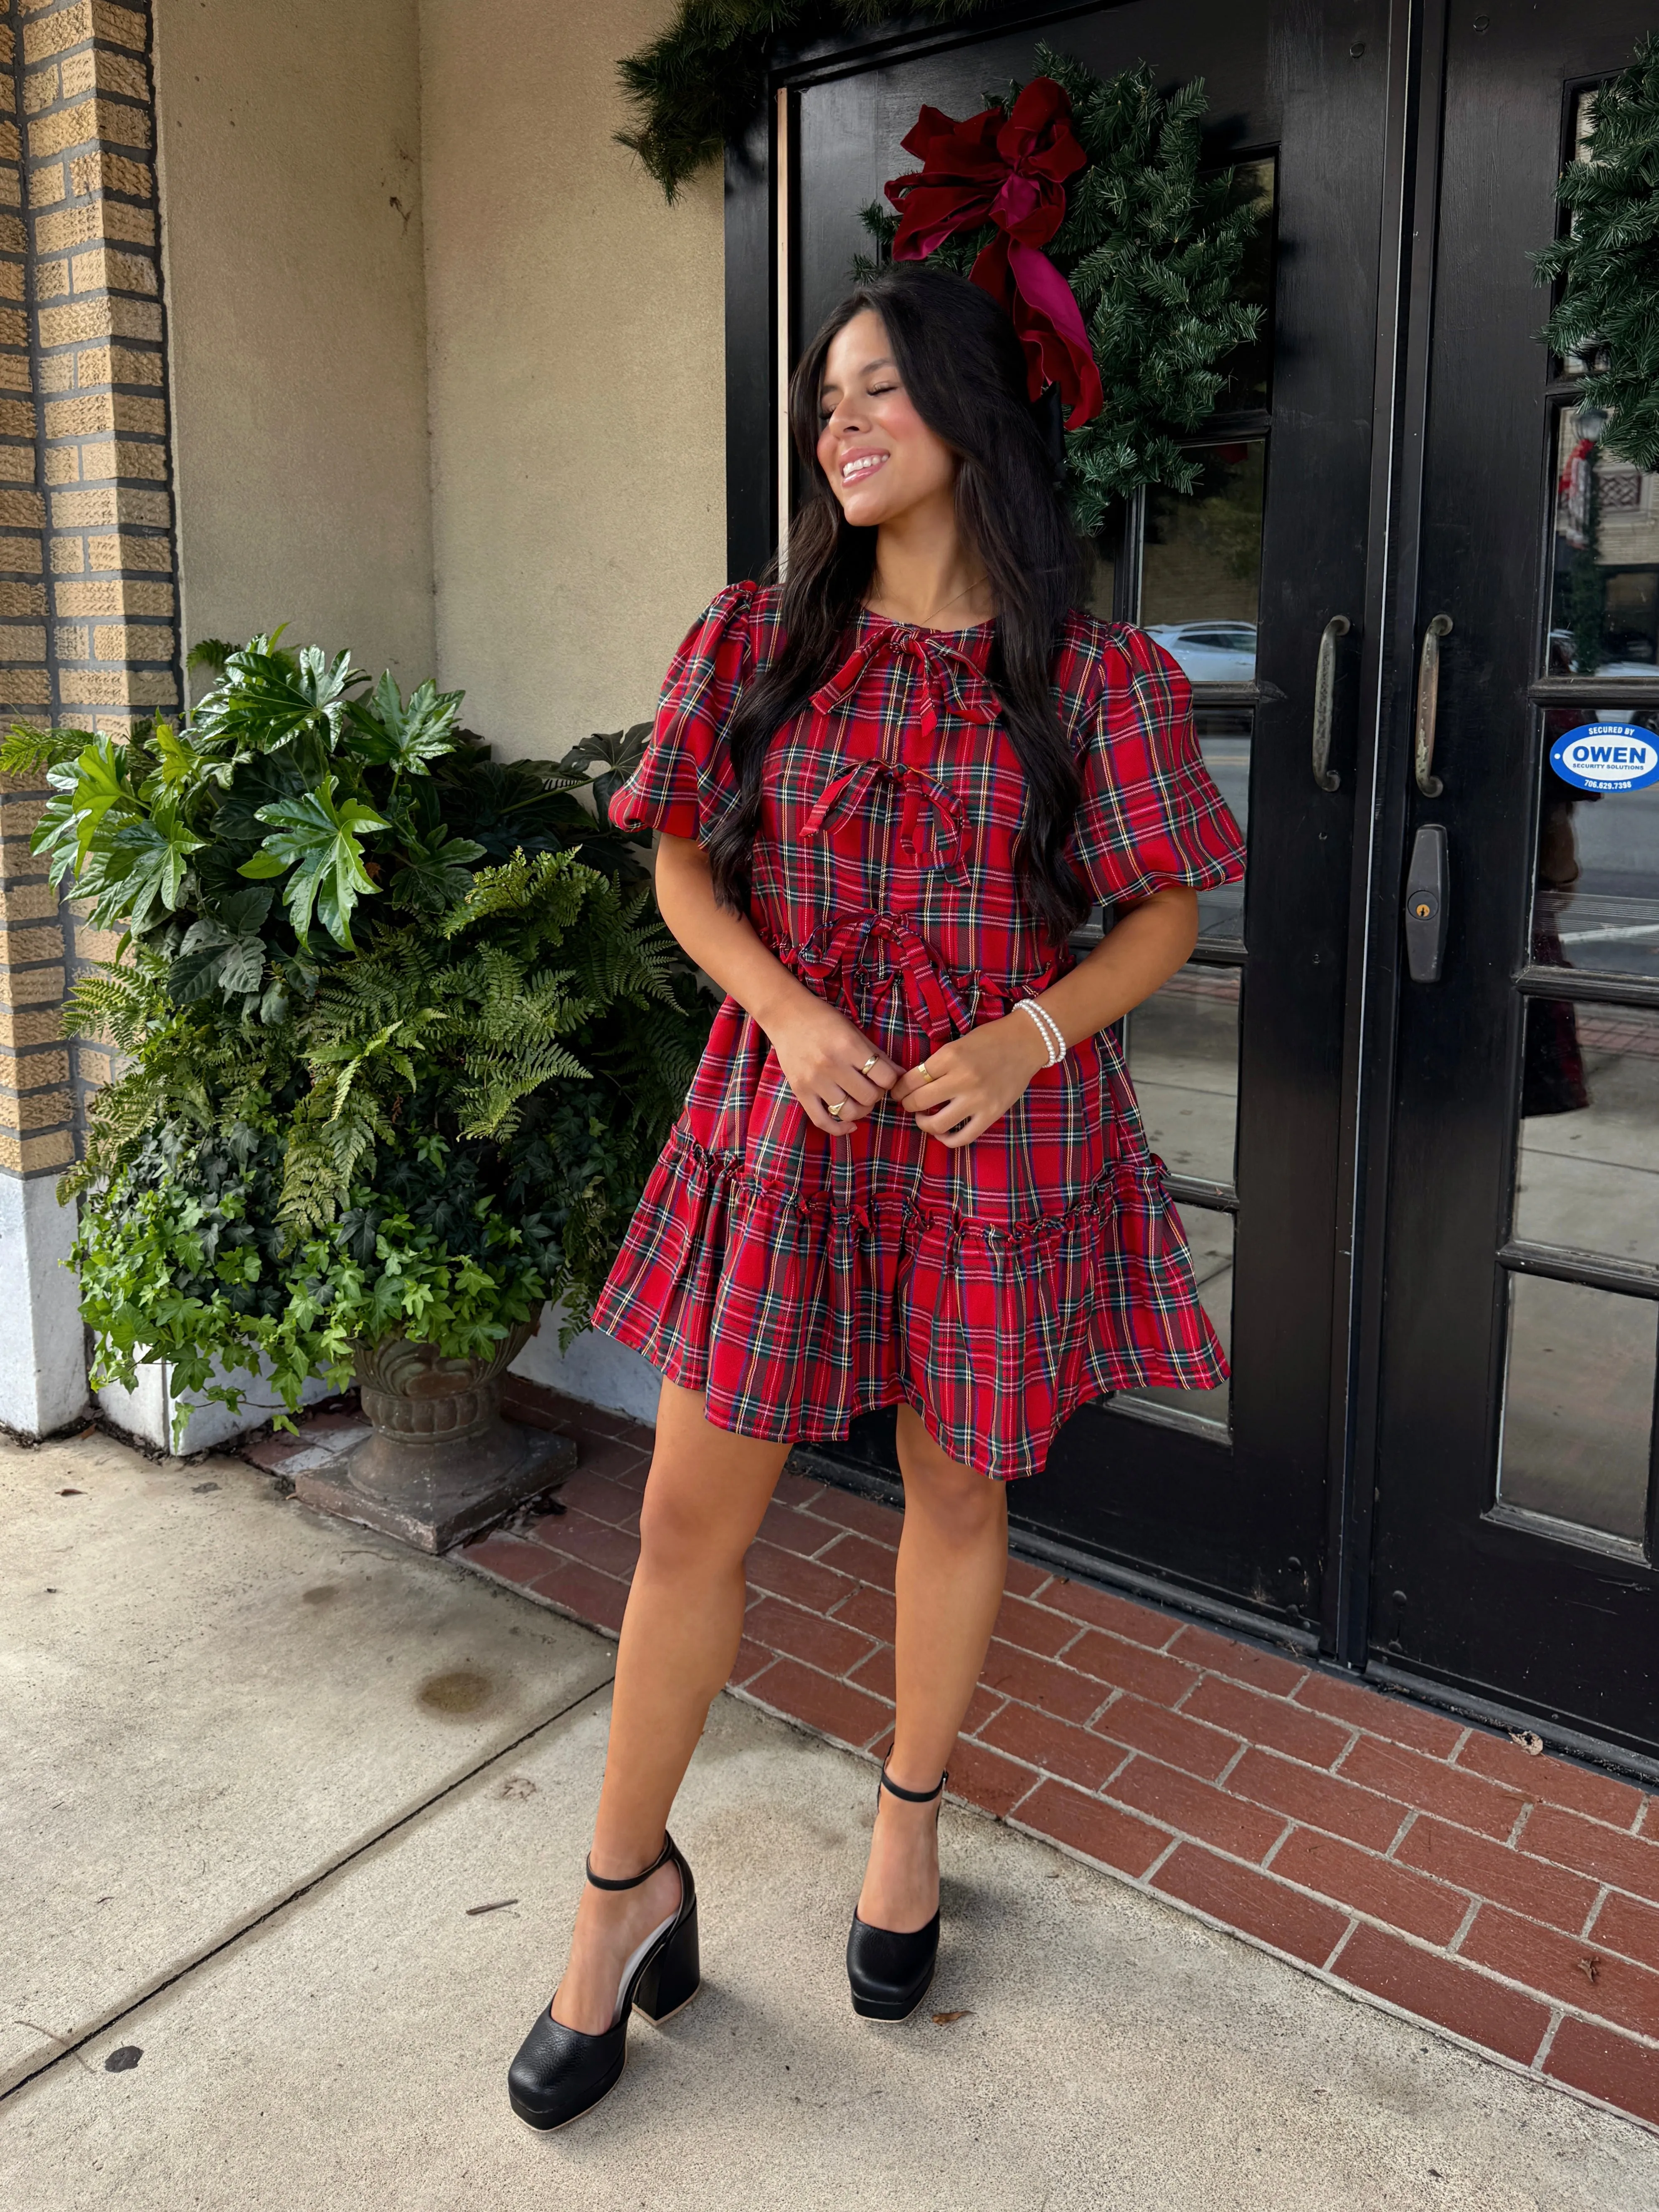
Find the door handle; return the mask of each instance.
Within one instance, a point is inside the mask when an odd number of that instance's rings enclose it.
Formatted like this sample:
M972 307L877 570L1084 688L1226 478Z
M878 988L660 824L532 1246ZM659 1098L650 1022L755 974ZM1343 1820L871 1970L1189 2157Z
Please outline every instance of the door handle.
M1314 781L1321 792L1332 793L1340 787L1340 775L1328 769L1334 698L1336 647L1339 640L1348 633L1352 625L1346 616L1335 615L1326 624L1321 635L1316 660L1313 723L1312 763Z
M1432 772L1436 740L1439 678L1440 642L1454 628L1450 617L1439 613L1428 623L1422 639L1417 684L1415 727L1415 778L1420 794L1434 799L1443 794L1443 784Z
M1407 878L1404 921L1408 972L1413 981L1432 982L1440 981L1445 942L1449 885L1447 830L1443 825L1437 823L1419 826L1413 843Z

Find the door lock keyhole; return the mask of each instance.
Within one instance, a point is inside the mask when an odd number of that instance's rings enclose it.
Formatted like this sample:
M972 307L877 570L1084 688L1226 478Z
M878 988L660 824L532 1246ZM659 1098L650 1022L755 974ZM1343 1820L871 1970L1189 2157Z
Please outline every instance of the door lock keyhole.
M1421 826L1416 835L1408 866L1403 905L1404 932L1409 975L1415 982L1434 982L1440 979L1444 949L1448 882L1447 835L1444 826L1437 823Z

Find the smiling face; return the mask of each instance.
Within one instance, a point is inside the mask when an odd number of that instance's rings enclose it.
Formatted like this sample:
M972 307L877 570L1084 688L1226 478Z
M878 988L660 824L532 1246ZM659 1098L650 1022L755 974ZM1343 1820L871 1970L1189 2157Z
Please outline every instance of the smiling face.
M860 526L880 526L933 501L952 505L958 459L922 419L906 394L881 318L867 308L856 315L836 335L829 348L820 392L817 459L849 523Z

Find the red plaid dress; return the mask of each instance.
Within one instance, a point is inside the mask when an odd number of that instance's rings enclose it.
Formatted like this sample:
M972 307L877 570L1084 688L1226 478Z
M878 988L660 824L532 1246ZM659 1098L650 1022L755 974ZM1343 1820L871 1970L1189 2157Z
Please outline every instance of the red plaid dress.
M844 1138L831 1138L806 1119L757 1023L728 994L690 1091L591 1318L676 1382L705 1391L708 1419L743 1436L802 1441L844 1436L854 1414L904 1401L952 1459L1004 1480L1040 1471L1056 1431L1079 1402L1133 1385L1216 1386L1227 1369L1195 1290L1188 1250L1111 1031L1080 1042L971 1146L950 1149L884 1098ZM902 1067L1066 973L1075 959L1022 908L1011 863L1024 799L1024 776L985 673L993 629L933 633L861 612L836 672L769 746L749 916L777 957ZM1185 678L1143 634L1073 613L1053 667L1055 699L1085 787L1069 855L1098 898L1115 906L1175 882L1209 888L1241 878L1242 839L1199 757ZM611 801L613 822L705 841L737 793L723 732L742 685L779 646L779 593L742 583L722 592L675 655L644 760Z

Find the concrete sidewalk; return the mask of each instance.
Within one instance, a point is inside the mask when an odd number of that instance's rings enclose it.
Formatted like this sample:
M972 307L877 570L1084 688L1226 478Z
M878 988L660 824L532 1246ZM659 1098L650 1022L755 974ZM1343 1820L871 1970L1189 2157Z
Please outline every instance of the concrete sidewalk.
M237 1462L163 1469L100 1439L31 1451L0 1447L0 1674L7 1716L0 1765L0 1850L6 1870L0 2172L16 2212L161 2208L464 2208L548 2199L570 2208L842 2207L1226 2208L1647 2208L1659 2199L1659 2137L1367 2008L1030 1839L953 1807L943 1817L947 1937L934 1996L910 2024L876 2028L851 2015L840 1956L872 1809L873 1770L729 1699L719 1700L674 1824L699 1878L707 1981L700 2001L660 2033L636 2021L622 2088L578 2128L539 2139L513 2121L503 2096L504 2066L548 1989L573 1901L602 1762L611 1645L472 1576L314 1519Z

